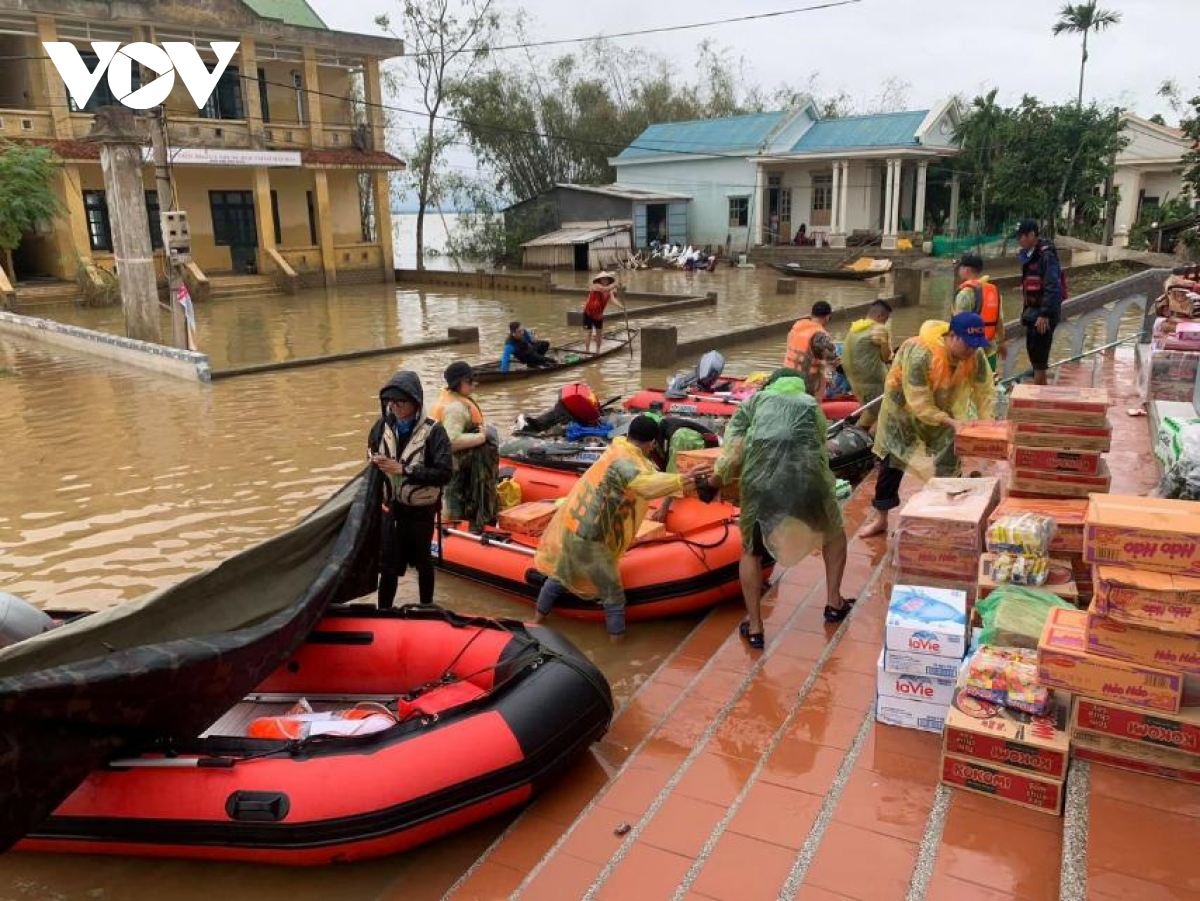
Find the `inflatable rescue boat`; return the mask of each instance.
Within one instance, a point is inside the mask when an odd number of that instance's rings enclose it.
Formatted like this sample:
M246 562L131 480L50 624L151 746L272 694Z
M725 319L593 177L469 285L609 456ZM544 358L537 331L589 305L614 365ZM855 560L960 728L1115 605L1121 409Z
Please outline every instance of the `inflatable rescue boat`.
M626 399L623 405L626 410L632 412L645 412L653 409L666 415L692 415L727 418L733 416L741 402L754 393L754 389L746 387L742 378L723 378L719 384L720 390L706 391L693 387L684 394L678 395L665 389L645 388ZM860 405L855 397L847 395L821 402L822 411L830 423L843 419L856 411Z
M707 504L693 497L673 501L663 533L633 545L620 560L620 573L627 600L627 620L634 621L672 616L702 610L741 596L738 567L742 551L737 508L720 500ZM532 565L539 541L538 535L490 527L481 534L471 533L465 525L445 523L434 548L434 561L442 568L457 575L518 596L532 605L545 578ZM521 486L523 501L557 499L565 496L578 477L577 473L515 465L512 478ZM554 610L562 615L603 622L604 614L600 604L566 595ZM501 461L507 468L512 461Z
M180 738L155 753L118 760L92 772L67 800L16 847L27 851L120 854L309 865L354 861L400 852L527 802L608 728L613 710L610 688L596 666L555 631L510 621L462 617L437 608L387 610L353 606L331 608L291 658L197 738Z

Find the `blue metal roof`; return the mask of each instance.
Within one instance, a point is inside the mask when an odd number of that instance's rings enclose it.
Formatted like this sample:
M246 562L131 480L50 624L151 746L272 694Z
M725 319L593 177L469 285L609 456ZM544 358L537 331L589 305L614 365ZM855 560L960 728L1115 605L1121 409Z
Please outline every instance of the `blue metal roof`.
M771 133L789 113L781 111L722 118L652 124L618 155L619 160L648 159L662 154L729 153L744 152L748 154L756 153Z
M916 143L915 134L928 114L928 110L856 116L821 120L808 129L791 149L795 153L815 153L862 148L904 146Z

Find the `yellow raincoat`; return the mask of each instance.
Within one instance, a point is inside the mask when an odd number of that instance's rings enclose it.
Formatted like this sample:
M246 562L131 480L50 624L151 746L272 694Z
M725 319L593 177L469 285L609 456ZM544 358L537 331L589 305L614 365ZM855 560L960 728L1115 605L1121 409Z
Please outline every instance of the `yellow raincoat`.
M845 339L842 366L853 391L860 404L866 404L883 394L888 370L888 363L892 357L891 333L887 326L868 318L862 318L852 323ZM877 406L861 415L859 425L867 429L877 418L878 410Z
M659 472L647 456L625 437L618 437L603 454L580 478L561 505L542 536L534 562L538 571L557 580L578 597L591 600L615 598L622 594L617 562L632 543L648 511L648 502L653 499L684 494L680 475Z
M994 419L995 401L992 372L982 348L966 361L955 361L943 341L950 327L946 321L930 320L923 324L918 335L905 341L899 350L888 374L875 435L874 453L882 459L890 456L893 464L920 478L957 475L959 463L954 447L954 433L947 423L952 419L967 420L973 403L980 419Z
M835 479L829 466L826 420L816 400L806 392L803 380L798 375L781 377L740 405L725 431L721 454L714 473L726 484L740 478L742 502L740 523L743 550L749 552L754 548L754 531L757 526L763 544L774 559L786 566L795 564L842 531L843 522L835 491Z

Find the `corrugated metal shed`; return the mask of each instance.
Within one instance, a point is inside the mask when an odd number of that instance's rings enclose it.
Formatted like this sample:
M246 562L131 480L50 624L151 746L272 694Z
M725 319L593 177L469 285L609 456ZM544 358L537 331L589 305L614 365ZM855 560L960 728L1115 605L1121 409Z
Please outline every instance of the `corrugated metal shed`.
M668 203L672 201L687 200L691 199L690 195L673 193L665 193L644 188L615 183L606 185L584 185L565 183L559 183L555 187L618 198L651 203Z
M649 158L657 155L686 153L691 154L745 152L750 155L756 153L774 130L789 113L785 110L724 118L653 124L620 153L617 159L628 160Z
M892 113L825 119L814 123L803 135L792 148L793 153L822 152L877 147L897 147L917 144L916 134L928 114L928 110Z
M605 223L569 223L559 230L543 235L522 244L522 263L525 268L551 269L594 270L608 267L625 258L632 252L631 222L609 222Z

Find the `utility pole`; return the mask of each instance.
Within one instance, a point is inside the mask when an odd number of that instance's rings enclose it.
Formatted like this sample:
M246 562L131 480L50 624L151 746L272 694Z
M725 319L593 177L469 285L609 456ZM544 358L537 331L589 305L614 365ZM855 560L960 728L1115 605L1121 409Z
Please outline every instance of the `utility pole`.
M167 127L165 106L160 106L151 115L152 126L151 133L160 213L176 209L167 153ZM160 233L163 237L163 252L168 274L168 290L172 329L172 345L185 349L189 348L184 313L178 298L179 288L182 280L178 264L167 240L168 228L160 227Z
M117 106L102 107L96 115L87 140L100 144L100 157L106 193L114 255L116 261L127 334L130 338L162 344L156 280L142 180L144 133L142 125L128 108Z

